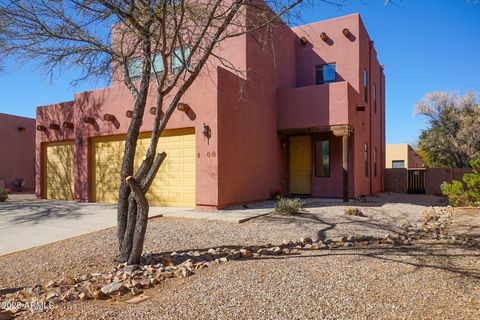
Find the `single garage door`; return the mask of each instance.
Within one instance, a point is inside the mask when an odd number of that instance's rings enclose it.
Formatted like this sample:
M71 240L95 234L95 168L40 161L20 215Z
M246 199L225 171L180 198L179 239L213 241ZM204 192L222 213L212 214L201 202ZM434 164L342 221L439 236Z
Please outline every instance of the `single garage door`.
M195 207L195 141L194 128L190 129L172 130L165 131L159 141L157 152L165 151L167 156L158 173L147 195L149 202L153 205L187 207ZM118 196L118 191L120 184L120 172L124 149L124 136L95 137L92 141L92 193L94 201L105 203L116 203ZM137 145L135 169L139 167L148 148L150 140L150 133L142 133Z
M74 186L73 169L74 165L73 156L73 142L67 142L49 143L44 145L44 197L48 199L69 200L74 200Z

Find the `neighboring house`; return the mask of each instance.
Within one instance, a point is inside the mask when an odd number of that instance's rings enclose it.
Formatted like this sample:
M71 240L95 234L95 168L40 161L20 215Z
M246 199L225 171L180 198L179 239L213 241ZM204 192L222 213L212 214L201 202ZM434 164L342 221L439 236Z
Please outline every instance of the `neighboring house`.
M22 191L33 191L35 187L35 119L11 115L0 113L0 189L10 189L12 192L17 191L13 184L16 179L22 179L26 184L22 187Z
M350 198L382 191L385 162L385 77L374 47L358 13L289 29L285 24L275 29L272 43L263 47L252 33L228 41L216 52L247 73L241 76L226 69L214 60L187 92L182 102L190 106L186 111L176 110L158 144L168 155L147 196L152 204L184 207L221 208L234 204L267 199L278 189L284 193L323 197ZM112 203L116 201L125 134L129 125L128 110L132 108L132 97L124 85L114 80L111 87L75 94L73 101L37 108L37 193L38 197ZM140 152L145 152L153 118L147 106L138 147Z
M423 162L421 157L410 145L406 144L386 144L386 168L423 168Z

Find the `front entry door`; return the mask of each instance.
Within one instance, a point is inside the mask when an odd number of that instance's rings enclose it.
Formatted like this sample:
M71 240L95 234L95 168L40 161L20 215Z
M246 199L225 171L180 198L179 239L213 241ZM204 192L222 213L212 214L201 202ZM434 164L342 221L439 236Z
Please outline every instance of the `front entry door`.
M291 136L290 139L290 193L295 194L311 194L311 174L312 170L311 155L311 136Z

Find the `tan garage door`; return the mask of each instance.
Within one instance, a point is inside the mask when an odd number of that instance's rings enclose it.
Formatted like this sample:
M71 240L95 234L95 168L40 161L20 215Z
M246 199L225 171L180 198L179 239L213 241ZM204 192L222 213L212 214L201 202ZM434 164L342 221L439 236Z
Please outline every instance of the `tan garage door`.
M49 143L44 146L44 197L48 199L69 200L74 200L74 186L73 169L74 165L73 156L73 142L60 142L58 143Z
M158 173L147 195L149 202L153 205L191 207L195 207L195 140L194 129L166 130L159 140L158 151L165 151L167 156ZM120 183L120 171L124 148L124 136L96 137L92 142L92 193L94 201L106 203L116 203L118 196L118 190ZM150 141L148 132L140 135L137 147L135 169L139 167Z

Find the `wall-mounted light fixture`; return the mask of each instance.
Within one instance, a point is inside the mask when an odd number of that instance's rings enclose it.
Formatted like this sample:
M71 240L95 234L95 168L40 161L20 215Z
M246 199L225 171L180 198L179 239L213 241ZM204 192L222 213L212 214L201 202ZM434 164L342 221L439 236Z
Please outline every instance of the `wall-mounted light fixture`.
M127 110L126 113L126 117L128 118L132 118L133 116L133 111L131 110Z
M202 128L202 132L205 137L209 137L210 135L210 128L208 124L204 123L203 122Z
M116 119L116 117L112 114L107 114L109 113L105 114L104 113L103 119L106 121L114 122Z
M27 128L21 126L16 129L19 131L25 131L26 129Z
M320 38L325 42L329 40L329 39L328 35L324 32L323 31L320 35Z
M302 44L304 46L306 46L309 42L307 38L303 36L300 38L301 45Z
M177 110L184 112L187 112L190 108L190 106L188 104L184 103L178 103L177 106Z
M71 122L64 122L63 124L63 128L66 129L72 129L74 128L74 124Z
M344 28L342 31L343 35L348 38L351 36L351 33L348 28Z
M60 129L60 125L55 123L50 123L48 128L51 130L58 130Z
M84 123L93 124L95 123L95 119L92 117L88 116L84 116L83 119L83 121Z
M47 130L46 126L42 125L37 125L36 128L37 131L45 131Z

